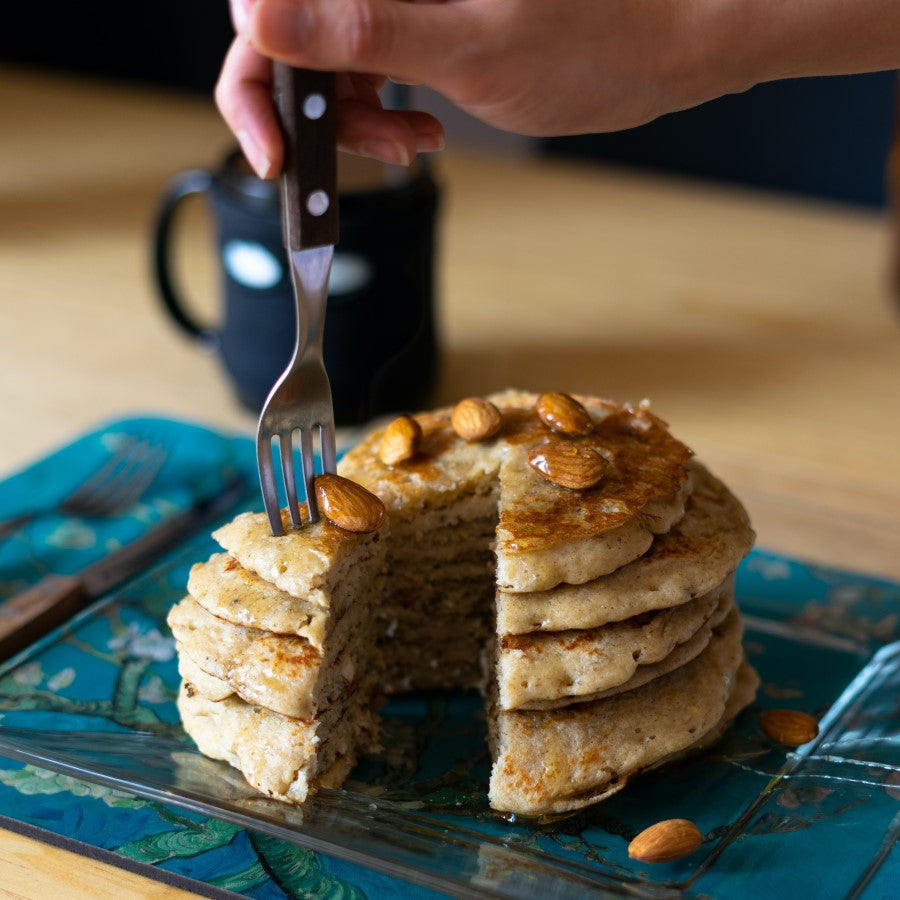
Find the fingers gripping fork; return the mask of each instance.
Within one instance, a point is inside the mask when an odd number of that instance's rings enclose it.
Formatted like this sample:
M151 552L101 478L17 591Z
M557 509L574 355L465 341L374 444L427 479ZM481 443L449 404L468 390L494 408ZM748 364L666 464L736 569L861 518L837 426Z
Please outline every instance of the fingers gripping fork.
M317 434L323 472L336 471L335 435L330 385L321 356L329 276L337 232L336 135L334 75L299 70L275 64L276 97L285 137L285 167L282 179L283 233L288 252L297 313L297 333L293 358L271 392L261 413L257 434L257 457L263 498L273 535L283 534L271 445L277 438L289 516L293 526L303 525L297 494L293 452L294 434L298 432L303 483L310 524L319 519L314 484L314 439Z

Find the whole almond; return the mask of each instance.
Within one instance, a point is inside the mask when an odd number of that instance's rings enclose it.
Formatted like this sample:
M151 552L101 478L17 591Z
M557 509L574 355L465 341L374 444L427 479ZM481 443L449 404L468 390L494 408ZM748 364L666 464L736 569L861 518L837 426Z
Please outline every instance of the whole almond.
M585 436L593 430L593 422L587 410L577 401L568 394L556 392L542 393L536 403L536 412L545 425L552 430L561 434Z
M638 834L629 844L628 851L629 857L646 863L659 863L671 861L689 855L697 850L703 842L702 834L694 823L685 819L671 819L658 822Z
M451 424L458 435L468 441L478 441L485 440L495 435L500 429L502 422L502 415L496 406L483 398L475 397L470 397L460 401L454 408L451 415Z
M767 735L777 742L787 746L797 747L810 741L818 735L819 729L816 719L803 711L784 709L775 709L761 713L760 722L762 728Z
M362 533L375 532L383 522L386 513L384 505L379 498L362 486L351 480L335 474L326 473L315 477L315 490L320 510L325 517L336 526L348 531Z
M529 464L547 480L561 487L572 489L587 489L597 484L603 476L608 466L608 461L592 448L571 441L555 440L541 444L531 449L528 456Z
M385 465L394 466L411 459L417 451L422 434L422 428L415 419L407 415L403 415L396 418L386 426L379 445L378 456Z

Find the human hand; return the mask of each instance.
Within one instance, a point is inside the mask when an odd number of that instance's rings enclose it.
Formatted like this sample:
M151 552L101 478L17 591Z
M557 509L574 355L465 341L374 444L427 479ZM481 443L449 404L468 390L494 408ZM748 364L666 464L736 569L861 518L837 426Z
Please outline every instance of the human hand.
M406 83L426 83L472 115L496 127L531 135L567 134L621 128L639 124L673 108L706 99L703 91L690 84L690 66L670 50L684 28L685 4L661 0L561 0L552 3L533 0L458 0L414 3L391 0L231 0L237 37L225 61L216 91L218 106L257 172L265 178L280 171L282 155L281 139L271 95L271 58L301 67L339 71L338 136L342 149L394 163L407 163L418 152L440 149L443 144L443 126L431 115L417 110L383 110L377 93L387 78Z
M623 129L772 78L890 68L900 62L895 33L900 24L900 5L882 0L819 0L814 4L789 4L770 0L447 0L231 0L237 38L225 61L216 92L219 107L258 173L265 176L279 172L283 152L271 95L271 58L296 66L339 72L338 136L341 148L388 162L408 163L416 152L438 149L444 141L441 123L423 111L382 110L377 92L386 80L426 84L475 117L496 127L527 135L562 135Z
M408 165L416 153L441 149L444 144L443 125L428 113L412 110L384 110L378 93L387 79L383 76L345 72L338 73L336 83L338 144L341 149L390 163ZM282 136L273 100L272 62L247 42L239 33L229 49L216 89L216 101L225 120L235 134L248 161L261 178L272 178L281 171L283 160Z

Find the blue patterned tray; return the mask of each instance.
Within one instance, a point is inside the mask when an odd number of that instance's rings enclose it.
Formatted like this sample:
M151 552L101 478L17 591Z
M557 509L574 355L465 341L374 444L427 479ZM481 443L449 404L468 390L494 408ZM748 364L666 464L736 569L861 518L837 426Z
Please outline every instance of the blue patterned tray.
M580 815L539 824L503 819L486 806L488 764L481 699L471 693L412 695L394 700L385 710L387 754L363 761L344 790L322 792L300 810L260 797L230 767L200 757L180 728L174 702L178 679L173 643L164 623L166 612L183 594L189 566L215 550L211 539L200 535L146 574L113 594L0 669L0 752L16 762L0 763L0 814L218 888L256 897L355 895L423 896L437 890L466 895L568 897L587 890L612 895L794 897L802 891L816 897L897 897L900 870L900 643L900 585L807 565L762 551L750 555L739 571L737 594L748 621L747 648L764 681L757 705L710 751L641 778L608 801ZM78 464L86 472L116 433L139 426L164 434L179 449L155 496L125 524L106 523L93 541L95 555L125 530L135 531L192 495L200 471L207 491L223 471L246 470L252 494L252 444L165 419L106 426L39 464L41 484ZM44 573L43 548L59 556L53 565L78 567L91 552L84 524L44 522L12 548L0 546L0 579L18 586ZM700 850L687 859L659 866L636 865L626 854L632 835L658 819L678 816L693 819L706 837ZM797 707L822 718L820 738L795 753L773 744L758 728L758 712L765 707ZM0 485L0 516L16 505L21 487L38 479L19 476Z

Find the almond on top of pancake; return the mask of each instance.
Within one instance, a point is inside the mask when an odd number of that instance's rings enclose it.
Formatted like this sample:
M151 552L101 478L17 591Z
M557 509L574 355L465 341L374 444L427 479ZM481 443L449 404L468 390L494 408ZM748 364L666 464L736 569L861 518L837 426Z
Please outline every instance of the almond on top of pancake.
M692 451L670 434L664 424L646 408L621 407L605 399L578 397L593 420L591 433L568 439L599 453L608 463L601 481L587 490L571 490L542 478L527 461L531 448L560 439L541 419L536 409L539 394L508 390L488 397L502 415L500 431L485 441L469 441L454 432L451 407L415 416L422 430L416 455L399 465L389 466L379 458L378 449L385 429L376 430L340 460L339 473L362 484L383 500L390 517L406 520L420 511L443 507L461 495L484 491L486 484L499 483L499 519L496 533L497 583L503 590L530 591L550 588L562 582L581 583L610 572L646 552L655 534L664 532L680 519L692 485L687 464Z

